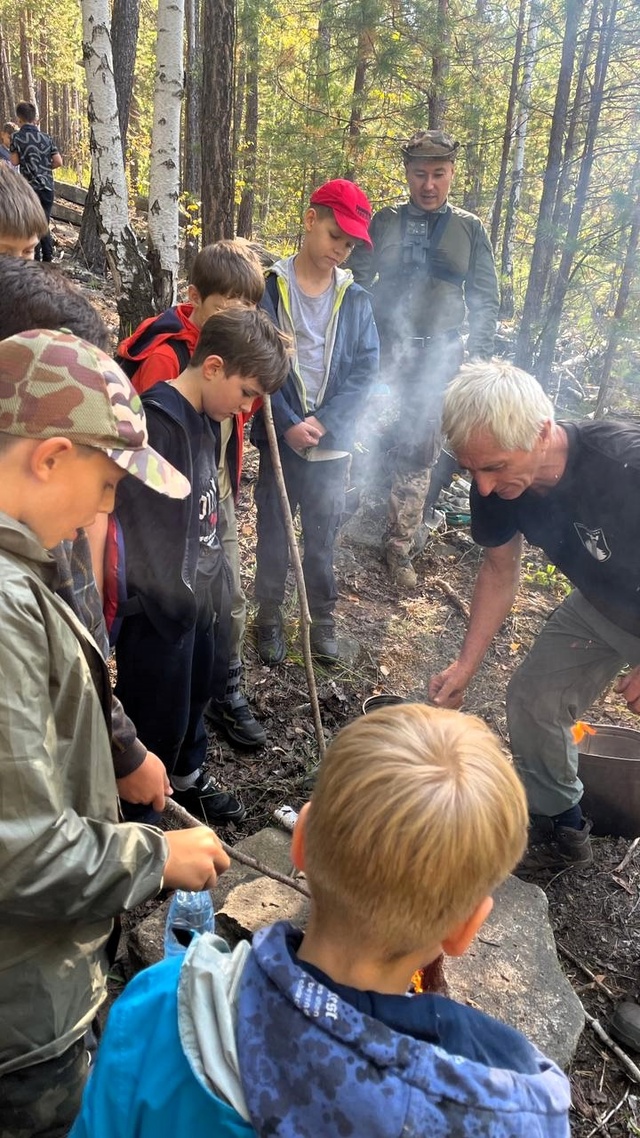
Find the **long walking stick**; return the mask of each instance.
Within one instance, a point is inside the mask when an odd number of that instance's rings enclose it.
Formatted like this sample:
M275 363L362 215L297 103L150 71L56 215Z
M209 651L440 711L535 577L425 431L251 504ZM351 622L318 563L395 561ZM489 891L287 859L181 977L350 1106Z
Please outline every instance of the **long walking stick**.
M311 654L310 637L311 619L301 560L283 473L273 416L270 396L266 393L263 397L263 410L271 459L278 491L297 588L301 619L302 650L318 749L320 760L325 755L326 745L321 717L316 683Z

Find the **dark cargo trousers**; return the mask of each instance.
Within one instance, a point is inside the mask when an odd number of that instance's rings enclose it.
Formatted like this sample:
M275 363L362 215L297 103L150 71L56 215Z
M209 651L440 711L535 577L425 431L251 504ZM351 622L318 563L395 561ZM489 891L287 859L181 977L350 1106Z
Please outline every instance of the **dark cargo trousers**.
M462 342L456 333L428 338L411 338L385 351L382 368L383 376L388 372L392 377L392 389L399 407L395 444L389 456L392 473L392 486L388 504L387 527L387 551L400 559L408 558L414 536L421 522L430 479L430 472L440 452L442 406L447 385L458 371L463 358Z
M310 462L301 457L283 442L280 451L288 498L293 515L299 507L304 549L302 563L311 616L316 619L329 618L333 612L337 596L333 565L334 544L345 505L345 492L349 458L342 458ZM261 605L280 605L283 601L289 561L289 551L282 511L268 446L260 443L260 462L255 494L257 517L257 531L255 597Z
M511 746L515 763L526 790L530 812L551 817L579 804L584 786L578 776L578 750L570 729L625 665L640 665L640 638L627 633L598 612L578 590L574 590L550 616L526 657L511 679L507 692L507 715Z

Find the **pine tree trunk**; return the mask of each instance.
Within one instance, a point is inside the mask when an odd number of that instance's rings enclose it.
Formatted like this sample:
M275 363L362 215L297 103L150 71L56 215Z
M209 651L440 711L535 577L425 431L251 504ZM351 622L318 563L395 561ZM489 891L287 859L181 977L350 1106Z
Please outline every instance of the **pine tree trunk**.
M259 43L257 17L254 5L249 1L246 12L245 27L246 73L246 95L243 156L243 177L244 185L237 216L236 231L239 236L251 239L253 231L253 218L257 162L257 148L259 109Z
M2 94L2 100L4 104L3 121L13 121L15 114L15 104L12 80L7 51L7 46L3 30L0 26L0 57L1 79L0 87Z
M108 0L82 0L83 26L83 57L86 70L93 178L96 189L96 208L100 234L109 268L113 278L120 321L120 336L128 335L152 310L151 280L148 266L129 222L128 199L119 123L110 34L110 14Z
M532 371L539 328L539 317L542 307L546 283L545 264L548 246L553 244L553 235L551 231L551 220L562 159L562 146L572 80L580 15L583 8L583 0L566 0L566 17L560 68L550 134L547 160L530 269L521 322L515 353L516 363L525 370Z
M38 104L36 94L32 68L31 58L29 50L30 36L27 24L27 16L21 15L19 24L20 30L20 53L21 65L23 98L27 101L33 104L38 112Z
M443 129L446 113L446 98L444 90L444 84L448 71L448 59L447 52L449 44L448 15L448 0L437 0L437 14L435 31L437 48L434 49L432 56L431 83L428 101L428 129Z
M356 180L359 174L361 163L361 159L359 143L362 130L363 111L366 92L367 75L374 56L374 29L370 26L363 26L359 30L350 116L347 137L347 164L344 177L350 180Z
M514 258L516 234L519 206L524 170L524 163L530 108L531 94L541 16L541 0L532 0L524 54L522 83L518 95L518 113L514 136L514 152L509 200L507 206L501 258L500 283L501 297L499 318L509 320L513 318L515 310L514 291Z
M605 84L615 30L618 0L612 0L608 6L605 0L603 7L601 29L585 139L578 180L573 200L559 268L551 300L545 315L545 321L536 368L536 374L545 390L549 387L556 342L577 245L580 228L586 205ZM598 1L594 0L594 8Z
M230 145L233 105L233 70L235 35L235 13L233 0L204 0L203 14L204 44L203 87L203 105L206 109L202 124L202 216L203 240L205 244L232 237L234 216L233 169Z
M491 221L490 242L495 253L497 249L498 240L507 175L509 156L513 139L513 129L518 91L519 76L524 36L527 4L528 0L520 0L518 23L514 48L514 55L512 64L510 86L502 144L500 168Z
M183 186L185 191L196 198L200 198L201 186L201 139L200 135L202 76L202 51L199 47L200 39L199 0L186 0L185 9L186 39L186 61L185 110L184 119L185 129Z
M630 184L630 195L632 202L635 197L628 240L609 337L600 377L600 385L594 418L600 418L605 414L612 387L612 373L619 341L624 331L624 319L632 283L637 278L638 268L638 251L640 236L640 154L636 161Z
M152 275L154 302L159 312L175 304L179 264L180 122L183 91L183 40L184 10L182 0L159 0L157 15L156 74L154 97L148 213L149 260Z

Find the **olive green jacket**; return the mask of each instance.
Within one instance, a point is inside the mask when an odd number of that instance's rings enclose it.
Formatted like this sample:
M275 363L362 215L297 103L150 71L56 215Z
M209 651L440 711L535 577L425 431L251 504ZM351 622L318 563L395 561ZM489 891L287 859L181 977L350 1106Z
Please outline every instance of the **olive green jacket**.
M160 889L167 850L163 834L149 826L118 823L118 808L109 734L110 694L108 671L95 643L65 603L50 590L55 581L55 563L28 528L0 512L0 842L0 1074L60 1055L84 1033L105 996L106 960L104 949L115 915L153 896Z
M481 221L474 214L451 206L451 215L433 256L433 273L421 274L402 265L402 206L384 208L374 215L369 230L374 250L361 245L353 251L348 263L356 281L366 288L372 288L374 313L383 344L391 338L428 337L459 331L468 314L469 330L467 350L469 356L492 357L499 304L499 295L492 249Z

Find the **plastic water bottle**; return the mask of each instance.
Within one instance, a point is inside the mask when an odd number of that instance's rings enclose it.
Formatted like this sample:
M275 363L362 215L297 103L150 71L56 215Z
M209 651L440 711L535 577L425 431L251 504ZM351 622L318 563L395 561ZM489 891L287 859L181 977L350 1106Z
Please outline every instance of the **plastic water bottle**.
M207 932L213 932L215 928L215 914L210 894L207 890L201 891L191 891L177 890L172 898L166 920L164 942L165 956L183 955L194 936Z

